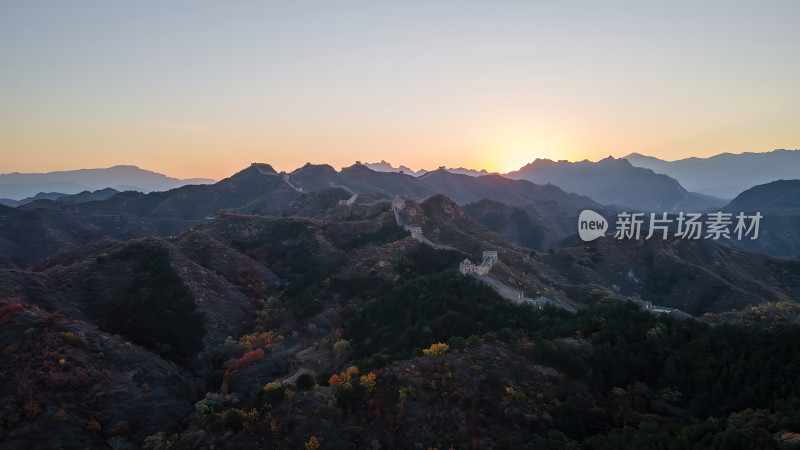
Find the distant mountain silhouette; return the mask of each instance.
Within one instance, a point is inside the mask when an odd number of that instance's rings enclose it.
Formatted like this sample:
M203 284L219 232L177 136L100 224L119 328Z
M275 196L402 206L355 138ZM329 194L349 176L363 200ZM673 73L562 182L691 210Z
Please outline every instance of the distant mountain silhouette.
M38 201L53 201L63 203L79 203L88 201L103 200L109 198L120 191L112 188L105 188L94 192L86 191L71 195L56 192L44 193L39 193L35 196L20 200L4 199L0 199L0 204L13 207L29 204Z
M460 168L445 168L444 170L451 173L467 175L476 177L481 176L489 175L493 174L484 169L478 170L464 168L458 167Z
M134 190L146 192L167 190L190 184L209 184L215 181L210 179L196 178L182 180L129 165L119 165L108 168L94 169L84 169L43 173L15 173L0 174L0 197L17 200L33 196L42 192L59 192L65 194L75 194L85 191L93 191L110 187L119 190Z
M35 240L33 235L25 234L25 230L39 230L41 235L52 235L54 240L50 248L60 251L69 251L84 245L91 240L104 239L126 240L146 236L171 236L224 212L269 216L299 215L340 220L360 220L388 208L388 201L395 196L419 199L427 195L445 194L459 204L472 203L485 198L508 204L535 208L540 213L547 213L562 218L574 218L582 208L599 208L599 204L586 197L566 193L554 185L542 186L523 180L512 180L496 175L474 177L437 170L419 178L399 173L376 172L363 165L355 165L338 172L328 165L306 165L289 174L276 172L269 164L254 164L230 177L211 185L189 185L165 191L146 193L129 191L117 193L103 200L76 202L89 194L66 197L69 201L40 200L15 208L5 208L2 218L9 233L0 247L10 259L4 265L24 267L41 259L43 254L33 252L14 238L18 237L26 242ZM350 206L339 205L339 201L348 199L354 193L358 194L357 202Z
M676 179L688 190L714 196L725 198L732 198L751 187L781 179L800 179L800 150L775 150L771 152L759 153L746 153L738 154L724 153L707 158L688 158L675 161L666 161L656 158L633 153L624 157L634 166L651 169L657 173L665 174Z
M402 165L396 168L386 161L383 160L378 163L364 163L363 165L375 171L382 172L402 172L402 173L419 177L431 171L423 169L416 171L412 170L406 166ZM439 168L451 173L467 175L476 177L480 176L489 175L492 174L484 169L478 170L463 168L445 168L444 166Z
M0 198L0 204L7 206L13 207L17 207L26 204L39 200L57 200L57 199L65 196L66 194L59 192L40 192L33 196L24 198L20 200L16 200L7 198Z
M76 222L82 226L115 239L125 240L145 236L168 236L173 235L224 210L250 214L277 215L288 208L296 197L301 195L268 165L254 165L226 179L212 185L188 185L167 191L145 193L129 191L118 193L104 200L75 203L69 203L40 200L21 206L15 210L30 212L30 222L35 224L47 218L47 223L56 221ZM3 216L10 220L16 216Z
M567 161L554 161L546 159L538 159L516 171L505 174L509 178L529 180L540 184L551 183L565 190L588 196L601 203L625 209L672 212L677 211L702 211L710 207L718 207L725 204L724 200L688 191L674 179L647 169L635 167L627 160L609 157L597 162L584 161L572 163Z
M251 214L274 214L300 194L288 184L270 166L254 164L230 177L213 184L197 185L188 185L166 191L144 193L127 191L117 194L107 200L69 205L53 205L53 207L72 214L91 215L127 214L155 219L192 220L202 219L221 210L235 210ZM25 205L23 208L40 207L45 205Z
M568 193L553 185L543 186L524 180L514 180L498 175L472 176L454 173L444 169L438 169L417 177L395 172L377 172L362 164L357 164L344 168L339 173L327 165L314 165L308 164L289 174L292 182L306 190L318 190L330 186L344 186L356 193L371 195L382 195L386 198L397 196L412 198L438 194L446 195L458 204L472 203L486 198L503 203L522 206L563 204L575 207L599 207L598 203L587 197Z
M398 167L394 167L389 163L382 159L379 163L364 163L365 166L375 171L382 172L401 172L409 175L418 176L423 174L427 172L426 170L415 171L406 166L402 165Z
M66 195L56 199L57 202L66 203L80 203L90 201L104 200L120 192L112 188L105 188L93 192L85 191L72 195Z

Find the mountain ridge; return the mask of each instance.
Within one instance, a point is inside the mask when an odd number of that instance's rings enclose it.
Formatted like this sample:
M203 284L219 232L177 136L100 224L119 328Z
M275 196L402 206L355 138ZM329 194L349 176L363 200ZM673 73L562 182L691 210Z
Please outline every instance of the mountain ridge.
M731 199L740 193L752 187L780 179L800 179L800 150L777 149L769 152L747 152L736 154L726 152L705 158L693 157L671 161L667 161L637 153L632 153L624 157L634 165L668 175L676 179L689 190L709 195Z
M203 178L179 179L132 165L116 165L106 168L65 170L60 171L36 173L26 173L16 172L0 174L0 197L16 200L34 196L41 192L61 192L65 194L77 194L83 191L93 191L111 188L118 190L160 191L190 184L207 184L217 181Z
M726 204L724 200L688 191L676 180L666 175L656 173L652 170L633 166L628 160L608 157L596 162L585 161L574 162L537 159L516 171L510 172L504 175L514 179L525 179L540 183L552 183L567 191L589 196L602 204L619 208L630 208L647 211L659 211L672 212L681 209L685 211L696 210L702 211L710 207L718 207Z
M686 362L698 360L686 347L705 340L718 347L730 340L706 333L731 329L702 323L743 309L742 318L762 317L763 304L789 318L800 287L800 263L734 248L709 240L619 240L607 237L537 252L542 236L523 232L537 225L546 230L560 225L552 211L566 211L574 233L574 211L590 200L548 185L490 175L478 178L436 170L421 180L402 174L379 174L360 164L338 173L325 166L307 166L294 174L276 173L267 165L252 165L211 186L189 186L148 194L124 191L108 199L71 205L40 200L42 206L0 207L0 244L27 244L0 272L0 345L3 349L0 419L6 442L15 447L97 447L119 443L149 446L171 440L180 448L225 446L298 447L323 435L326 445L347 448L374 444L407 448L422 435L432 444L446 421L461 424L458 435L445 439L468 448L469 419L487 426L477 441L483 447L530 444L533 431L557 427L570 437L573 417L590 420L596 430L579 435L612 439L623 429L618 399L629 385L637 414L682 425L709 417L706 383L696 378L708 368L686 369L686 383L673 387L691 398L665 401L660 387L675 380L660 374L683 367L683 359L666 355L681 348ZM389 188L426 189L436 186L484 188L538 201L534 206L511 207L482 199L473 209L441 194L394 201ZM489 278L531 298L547 298L543 308L501 297L494 287L458 272L460 261L478 261L488 249L498 256ZM137 224L145 219L183 225L173 236L114 240L107 235L146 234L149 229ZM788 350L764 357L771 373L792 374L791 351L797 339L778 339ZM683 320L673 314L640 311L647 302L688 311L698 319ZM395 213L405 225L418 227L433 246L422 243L396 222ZM725 351L715 375L737 363L740 354ZM725 398L750 384L749 378L727 388ZM344 202L351 193L332 182L357 191L364 201ZM514 219L509 226L489 227L498 216ZM747 352L749 335L730 346ZM747 390L746 407L770 407L769 402L755 404ZM723 415L743 409L737 405L720 407ZM779 333L785 328L762 326L759 332ZM500 425L525 419L525 429ZM208 217L202 215L222 205L231 207ZM398 422L412 435L396 434ZM97 224L109 217L113 226Z

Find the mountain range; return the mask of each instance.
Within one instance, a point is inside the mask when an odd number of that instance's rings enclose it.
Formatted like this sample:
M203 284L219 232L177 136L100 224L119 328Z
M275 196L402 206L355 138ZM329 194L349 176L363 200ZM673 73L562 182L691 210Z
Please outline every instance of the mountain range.
M28 204L38 200L50 200L62 203L79 203L88 201L101 200L109 198L120 191L112 188L104 188L93 192L85 191L73 195L56 192L51 192L47 193L41 192L34 196L21 199L22 200L15 200L4 198L0 199L0 203L7 206L16 207Z
M422 169L415 171L403 165L396 168L384 160L383 160L378 163L364 163L365 166L375 171L384 172L401 172L410 175L417 176L421 176L429 172L429 170ZM480 170L461 168L445 168L443 165L439 170L445 170L451 173L461 174L475 176L480 176L488 175L492 174L484 169Z
M128 191L119 193L104 190L100 196L85 194L53 200L39 199L8 212L0 219L17 223L41 220L52 222L59 213L65 215L63 222L71 230L66 236L87 234L93 237L97 231L112 239L128 239L144 236L169 236L223 211L240 213L279 216L304 214L313 216L341 201L368 204L387 203L396 196L420 199L437 194L444 194L466 209L489 228L514 235L517 242L538 250L556 247L575 234L575 218L582 209L593 209L612 219L616 212L631 208L630 204L604 206L588 197L566 192L552 184L539 185L523 179L517 180L498 175L470 176L439 169L417 177L395 172L377 172L359 164L337 171L327 165L305 165L288 174L279 173L267 164L255 164L215 184L185 186L167 191L146 193ZM653 209L686 194L675 181L647 170L635 168L623 160L608 160L602 164L556 163L538 160L537 165L561 167L561 173L591 173L582 178L587 181L594 172L595 182L606 180L611 170L640 172L645 181L640 180L639 189L629 185L630 203L650 192L650 204L638 204ZM798 256L798 250L793 241L796 217L790 203L773 202L775 210L765 210L765 226L770 225L757 242L731 241L730 244L781 256ZM25 244L15 243L9 234L5 245L7 259L21 257L30 263L30 256L25 255ZM774 196L774 190L788 189L785 198L794 199L790 183L759 195L763 197ZM667 204L687 212L700 212L702 204L690 209L692 203ZM55 234L56 242L72 242L63 234ZM661 183L652 187L651 178ZM736 201L728 209L738 207ZM762 204L771 204L762 198Z
M738 194L751 187L780 179L800 179L800 150L777 150L766 153L721 154L710 158L692 158L670 162L633 153L622 159L608 158L597 162L583 161L575 163L538 159L518 170L502 175L507 178L528 180L540 184L553 184L567 191L586 196L613 209L668 212L717 210ZM161 191L187 184L211 184L214 180L200 179L179 180L130 166L117 166L107 169L94 169L36 174L0 174L0 197L0 203L10 206L17 206L41 199L55 200L62 196L79 192L79 187L94 183L94 189L114 188L118 190ZM404 174L419 178L436 171L469 176L478 178L493 175L485 170L441 167L435 171L421 170L415 171L406 166L395 167L383 160L377 163L359 163L354 166L366 167L376 172ZM339 173L328 165L309 165L293 171L292 176L307 176L311 172L319 173L326 184L335 183ZM437 193L443 187L423 181L424 186L407 186L402 189L387 189L393 195L404 191L421 195ZM320 183L306 178L307 187L321 188ZM85 194L72 200L79 201L93 198ZM61 186L66 188L56 192L47 188ZM463 203L465 198L452 197Z
M726 200L688 191L674 179L662 174L658 174L651 170L635 167L628 160L609 157L597 162L583 161L579 162L557 161L538 159L505 176L515 179L524 179L537 183L552 183L567 191L589 196L600 203L617 208L667 212L688 211L701 211L722 206L728 202Z
M611 448L634 447L653 430L684 429L714 437L725 433L706 418L746 422L760 440L770 430L793 426L782 419L799 389L787 381L773 394L763 387L796 373L794 321L800 321L800 261L764 254L779 248L797 250L797 180L753 186L722 209L763 210L759 253L712 240L618 240L606 236L586 243L576 239L577 215L586 208L612 218L617 210L556 186L494 175L471 176L438 169L419 176L375 171L359 163L338 171L327 165L306 165L286 174L258 162L214 184L184 186L161 192L118 192L103 199L38 199L18 207L0 206L0 425L8 448L168 447L312 448L320 443L336 448L440 446L517 447L604 442ZM465 258L479 264L486 250L498 254L485 283L457 272ZM606 163L631 172L631 165L615 160ZM782 411L773 417L754 412L773 408ZM516 291L534 302L517 305ZM443 436L449 422L457 431Z
M597 162L583 161L574 163L539 159L517 170L502 175L516 179L525 179L540 184L552 183L567 191L585 195L605 205L623 209L671 212L717 209L742 192L754 186L782 179L800 179L800 150L776 150L771 152L734 154L724 153L708 158L689 158L676 161L666 161L636 153L632 153L620 159L610 157ZM395 167L385 161L378 163L365 163L367 167L380 172L401 172L419 177L426 174L427 170L414 171L405 166ZM438 170L479 177L491 174L484 170L442 168Z
M635 153L623 157L635 166L650 169L658 173L667 175L679 181L682 186L691 191L723 198L732 198L751 187L781 179L800 179L800 150L781 150L759 153L750 152L738 154L724 153L706 158L693 157L674 161L667 161Z
M77 194L84 191L93 191L111 188L119 191L130 190L146 192L167 190L189 184L213 184L215 180L200 178L182 180L129 165L118 165L113 167L98 169L84 169L43 173L12 173L0 174L0 198L19 200L45 192L56 192L65 195Z
M130 191L118 193L109 198L86 202L37 200L17 208L3 207L0 217L0 243L6 266L25 267L41 257L42 240L49 243L45 248L64 251L85 246L103 236L109 239L124 240L146 236L172 236L221 212L281 216L303 214L316 217L357 193L356 204L386 204L396 196L415 198L444 193L461 204L488 198L509 204L534 207L556 218L572 217L584 208L600 208L599 204L586 197L566 193L554 186L541 186L522 180L512 180L496 175L477 177L455 174L440 170L418 177L395 173L375 172L362 165L355 165L338 172L326 165L306 165L289 174L280 174L267 164L254 164L230 177L210 185L190 185L161 192L143 193ZM41 236L38 243L34 237L38 232Z

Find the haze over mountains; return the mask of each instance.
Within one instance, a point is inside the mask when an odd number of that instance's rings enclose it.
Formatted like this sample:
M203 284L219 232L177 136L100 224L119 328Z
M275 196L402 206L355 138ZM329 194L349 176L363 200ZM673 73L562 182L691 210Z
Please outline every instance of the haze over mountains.
M415 171L405 166L401 165L396 168L386 161L383 160L378 163L364 163L365 166L373 170L381 172L400 172L411 175L417 176L421 176L429 172L429 170L422 169ZM447 172L467 175L476 176L490 175L491 173L484 169L478 170L462 168L444 168ZM444 167L440 167L441 170Z
M528 180L540 184L553 184L566 191L588 196L599 203L611 206L650 211L704 210L710 208L718 208L743 191L757 185L781 179L800 179L800 150L776 150L768 153L721 154L710 158L691 158L670 162L634 153L620 159L610 157L597 162L583 161L575 163L538 159L518 170L502 175L507 178ZM180 180L132 166L117 166L107 169L86 169L38 174L0 174L0 203L17 206L39 199L57 199L61 195L73 194L107 188L145 192L166 190L188 184L209 184L215 181L207 179L192 179ZM419 178L432 171L423 169L416 171L406 166L395 167L386 161L362 164L376 172L401 173ZM442 167L436 170L476 177L492 175L485 170ZM328 183L334 181L336 170L329 166L325 166L323 177Z
M506 174L509 178L524 179L538 183L552 183L569 192L587 195L601 203L622 208L632 208L645 211L662 211L666 212L687 211L699 211L724 205L726 200L688 191L674 179L647 169L635 167L626 160L609 157L597 162L583 161L579 162L555 161L538 159L516 171Z
M651 169L657 173L665 174L677 180L688 190L708 195L726 198L733 198L741 192L754 186L782 179L800 179L800 150L785 150L781 149L769 152L736 154L724 153L707 158L689 158L673 161L666 161L656 158L635 153L623 157L635 166Z
M676 180L648 169L635 167L623 159L608 158L596 163L537 160L512 174L472 176L441 168L416 176L390 171L375 171L360 163L337 171L328 165L307 164L288 174L279 173L267 164L255 164L216 184L194 185L150 193L132 192L117 193L110 189L62 197L56 194L47 194L15 203L35 216L40 208L75 217L89 230L103 230L103 234L114 239L127 239L146 235L168 236L222 211L266 215L308 214L321 204L329 205L348 200L358 203L387 202L395 196L420 199L428 195L443 194L466 208L488 228L514 235L519 243L538 250L552 248L574 234L574 220L581 209L593 209L613 218L615 211L702 212L708 209L720 210L728 201L686 191ZM764 210L769 228L757 242L732 241L731 244L780 256L797 256L800 251L794 240L797 216L791 207L795 192L791 183L754 190L761 193L760 204L776 206ZM24 247L8 236L4 249L17 248L7 255L19 254ZM785 194L776 197L776 191L786 190ZM728 209L740 207L735 201ZM68 225L76 220L64 220ZM569 191L587 193L581 195Z
M540 184L552 183L567 191L585 195L605 205L649 211L703 211L710 208L719 208L742 192L755 186L782 179L800 179L800 150L775 150L770 152L733 154L725 153L707 158L689 158L672 162L634 153L618 159L611 157L596 162L584 161L575 163L538 159L517 170L502 175L516 179L525 179ZM385 161L364 164L376 171L389 172L402 171L407 174L421 176L429 171L424 170L414 171L405 166L395 167ZM476 176L490 175L486 170L444 168L448 172Z
M51 192L47 193L41 192L32 197L27 197L20 200L14 200L6 198L0 198L0 204L8 206L15 207L41 200L49 200L64 203L77 203L90 201L107 199L120 191L112 188L104 188L93 192L87 191L80 192L76 194L65 194L58 192Z
M189 184L213 184L215 180L200 178L182 180L129 165L118 165L109 168L97 169L84 169L52 172L46 173L12 173L0 174L0 198L19 200L42 193L53 192L64 195L75 194L85 191L94 191L106 188L112 188L119 191L130 190L146 192L167 190Z
M28 248L31 242L14 238L16 233L37 228L34 224L40 221L57 224L59 215L64 215L63 226L57 225L59 232L42 234L54 237L53 247L64 249L73 246L73 235L81 243L87 242L79 236L95 236L98 231L111 238L124 240L144 236L169 236L222 211L273 216L293 215L302 212L315 216L357 193L356 204L388 203L395 196L414 198L443 193L459 203L464 204L488 198L508 204L535 207L555 217L572 217L583 208L600 208L599 204L586 197L566 193L554 185L540 186L524 180L512 180L497 175L474 177L437 170L420 177L394 173L375 172L362 165L355 165L338 172L328 165L306 165L289 174L280 174L267 164L254 164L234 175L211 185L189 185L167 191L150 193L122 192L103 200L84 202L64 202L48 200L38 200L16 208L5 208L0 216L0 224L7 233L0 241L0 249L5 249L6 258L23 258L29 265L31 255L39 254Z

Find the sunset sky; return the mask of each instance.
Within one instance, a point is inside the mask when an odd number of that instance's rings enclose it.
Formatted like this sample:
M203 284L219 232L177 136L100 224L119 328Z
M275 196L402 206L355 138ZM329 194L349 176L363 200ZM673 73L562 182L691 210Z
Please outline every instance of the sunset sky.
M141 1L22 1L0 2L0 173L62 170L132 164L178 177L223 178L255 161L269 163L279 170L291 170L307 162L332 164L336 168L355 162L384 160L418 169L443 165L507 172L537 158L580 160L637 152L666 159L800 147L800 2L794 1L459 1L319 1L289 0L277 2Z

